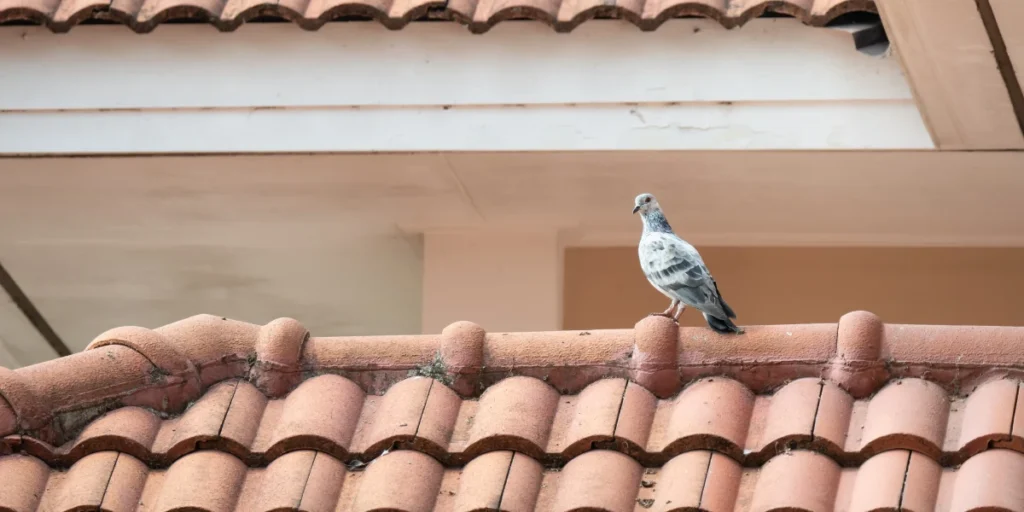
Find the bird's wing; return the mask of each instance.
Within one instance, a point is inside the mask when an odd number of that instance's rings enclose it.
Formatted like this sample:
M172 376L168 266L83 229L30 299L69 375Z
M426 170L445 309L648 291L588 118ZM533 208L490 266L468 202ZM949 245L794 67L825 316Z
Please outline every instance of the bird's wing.
M642 240L639 248L641 265L643 271L648 279L656 286L668 289L681 286L693 287L702 286L710 276L700 256L694 248L676 236L664 233L649 233Z
M650 233L641 240L639 250L642 269L650 283L670 296L699 309L710 309L712 313L718 313L720 309L716 285L698 252L689 244L674 235L665 233Z

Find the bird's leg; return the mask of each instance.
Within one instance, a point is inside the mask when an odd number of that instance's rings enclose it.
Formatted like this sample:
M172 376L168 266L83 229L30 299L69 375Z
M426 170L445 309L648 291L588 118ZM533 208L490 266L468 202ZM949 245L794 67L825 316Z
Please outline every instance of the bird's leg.
M651 313L651 315L658 316L662 316L670 318L670 314L676 307L676 305L680 303L680 301L673 299L668 308L664 312L660 313Z
M674 320L678 323L679 318L684 311L686 307L686 305L680 301L676 301L678 302L678 307L677 311L673 317Z
M667 316L676 308L677 304L681 304L679 300L673 299L670 304L670 305L662 314L662 315Z

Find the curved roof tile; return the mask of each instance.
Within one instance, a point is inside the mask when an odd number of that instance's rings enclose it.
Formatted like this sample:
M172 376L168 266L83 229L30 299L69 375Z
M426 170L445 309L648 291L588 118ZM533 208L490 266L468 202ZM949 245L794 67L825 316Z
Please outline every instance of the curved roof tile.
M964 510L987 507L1021 508L1020 499L990 475L1010 481L1024 477L1024 422L1020 418L1024 328L886 324L870 313L854 311L833 324L751 326L743 336L722 336L702 328L682 328L663 316L644 317L632 330L489 333L469 322L455 322L438 335L313 338L296 320L280 319L262 326L202 314L157 329L117 328L100 335L84 352L0 374L0 510L66 510L101 507L105 510L458 510L681 509L822 510L931 509L939 502Z
M559 32L569 32L587 20L597 17L623 19L646 31L654 30L670 18L697 16L712 19L727 28L738 27L752 19L770 13L792 16L809 25L824 26L841 15L853 12L878 12L874 0L685 0L665 1L653 0L581 1L559 0L416 0L394 1L372 0L282 0L278 1L238 0L0 0L0 22L27 21L44 25L56 32L66 32L79 23L90 20L98 20L123 24L136 33L148 33L164 22L185 20L210 23L220 31L233 31L248 21L261 17L272 17L292 22L306 30L316 30L333 19L351 17L373 19L390 29L399 30L415 20L428 19L448 20L467 26L472 33L485 33L499 22L516 19L539 20Z

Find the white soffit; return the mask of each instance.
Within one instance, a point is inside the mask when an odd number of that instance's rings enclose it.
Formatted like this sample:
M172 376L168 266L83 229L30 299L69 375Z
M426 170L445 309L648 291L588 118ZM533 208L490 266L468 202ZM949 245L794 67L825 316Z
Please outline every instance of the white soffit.
M55 35L40 27L1 27L0 37L0 154L91 154L440 151L499 151L807 149L934 149L933 145L896 58L858 53L850 31L806 27L793 19L759 19L729 31L710 20L671 20L656 31L644 33L621 21L591 20L570 34L559 34L538 23L502 23L485 35L473 35L450 23L417 23L395 32L371 22L332 23L313 33L285 24L249 24L233 34L222 34L205 25L162 25L153 33L139 36L118 26L83 26L68 34Z

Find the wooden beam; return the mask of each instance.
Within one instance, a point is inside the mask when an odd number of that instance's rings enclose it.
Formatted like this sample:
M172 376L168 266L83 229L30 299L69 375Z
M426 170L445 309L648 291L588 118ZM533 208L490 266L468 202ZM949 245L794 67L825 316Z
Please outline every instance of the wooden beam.
M1018 121L1024 130L1024 91L1022 87L1024 83L1024 3L1019 0L988 0L992 10L996 27L1002 40L1005 62L999 62L1013 102Z
M59 356L48 342L32 324L16 303L4 290L0 288L0 367L12 369L48 360Z
M1016 117L1009 93L997 65L991 41L975 0L884 0L877 3L889 37L908 77L924 119L938 148L967 150L1024 149L1024 135Z

